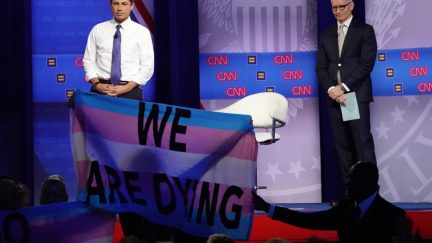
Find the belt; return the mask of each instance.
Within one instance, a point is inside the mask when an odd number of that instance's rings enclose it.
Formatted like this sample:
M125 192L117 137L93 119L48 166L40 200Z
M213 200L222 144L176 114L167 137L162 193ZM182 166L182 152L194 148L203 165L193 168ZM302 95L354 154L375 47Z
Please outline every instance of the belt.
M99 78L98 79L100 83L108 84L112 84L110 80L108 79L109 80L105 79ZM128 81L120 81L119 85L125 85L129 83Z

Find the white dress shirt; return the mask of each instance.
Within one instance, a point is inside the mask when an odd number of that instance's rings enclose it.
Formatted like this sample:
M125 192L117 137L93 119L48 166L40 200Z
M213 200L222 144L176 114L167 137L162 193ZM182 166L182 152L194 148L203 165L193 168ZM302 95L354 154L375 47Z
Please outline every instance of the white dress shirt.
M343 31L345 35L345 37L348 31L348 29L353 18L353 15L351 15L345 22L341 23L338 22L338 28L339 30L339 26L343 24L342 30L340 31ZM350 91L349 87L344 83L341 83L341 85L343 85L348 92Z
M345 35L346 36L349 27L352 21L353 17L353 15L352 15L344 22L343 23L337 22L337 27L339 31L339 29L340 25L344 25L342 29ZM344 83L341 83L344 87L347 92L351 91L348 86ZM331 89L335 88L335 86L331 86L328 90L327 92L329 93Z
M141 25L133 21L129 18L121 24L121 68L122 72L121 81L133 81L139 85L145 85L154 73L154 53L151 35L148 29ZM114 35L118 24L113 18L112 20L101 23L94 26L89 35L87 44L83 60L86 80L88 81L96 77L108 80L110 79L112 52Z
M342 28L345 35L346 36L348 29L352 21L353 17L353 15L352 15L346 20L345 21L345 22L340 23L338 22L337 26L339 30L339 26L343 24L344 25L343 28Z

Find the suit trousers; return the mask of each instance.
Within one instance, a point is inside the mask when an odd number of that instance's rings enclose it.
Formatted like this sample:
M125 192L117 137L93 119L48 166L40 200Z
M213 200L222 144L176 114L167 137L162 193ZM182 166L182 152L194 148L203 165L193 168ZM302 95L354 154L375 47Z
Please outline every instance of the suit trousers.
M349 171L352 165L359 161L368 161L376 163L376 158L373 137L371 133L370 114L370 102L358 102L359 111L361 119L349 121L343 121L340 105L336 102L332 102L328 107L334 138L336 151L342 175L345 183L347 182Z

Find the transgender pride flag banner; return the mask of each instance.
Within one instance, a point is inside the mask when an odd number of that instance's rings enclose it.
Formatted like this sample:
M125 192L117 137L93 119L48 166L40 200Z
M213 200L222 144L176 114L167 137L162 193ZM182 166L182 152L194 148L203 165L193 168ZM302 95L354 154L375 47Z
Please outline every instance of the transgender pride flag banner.
M187 233L202 236L207 236L214 232L225 233L236 239L248 239L253 218L252 191L256 183L256 167L257 147L250 116L212 112L169 105L124 99L77 91L71 111L71 132L72 148L78 179L78 200L88 202L93 206L113 212L135 212L154 222L178 228Z

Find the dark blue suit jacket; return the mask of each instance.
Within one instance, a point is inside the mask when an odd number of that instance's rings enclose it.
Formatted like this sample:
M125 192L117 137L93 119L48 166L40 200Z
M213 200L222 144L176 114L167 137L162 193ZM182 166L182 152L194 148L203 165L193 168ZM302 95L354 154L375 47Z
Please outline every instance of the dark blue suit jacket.
M359 21L354 17L348 29L342 50L341 57L339 57L338 46L338 39L337 24L335 24L322 33L319 42L316 69L319 83L325 92L332 86L337 85L336 74L339 68L342 82L348 86L351 91L355 91L358 102L369 102L373 101L372 90L372 83L370 75L375 63L377 51L377 46L375 34L372 26Z

